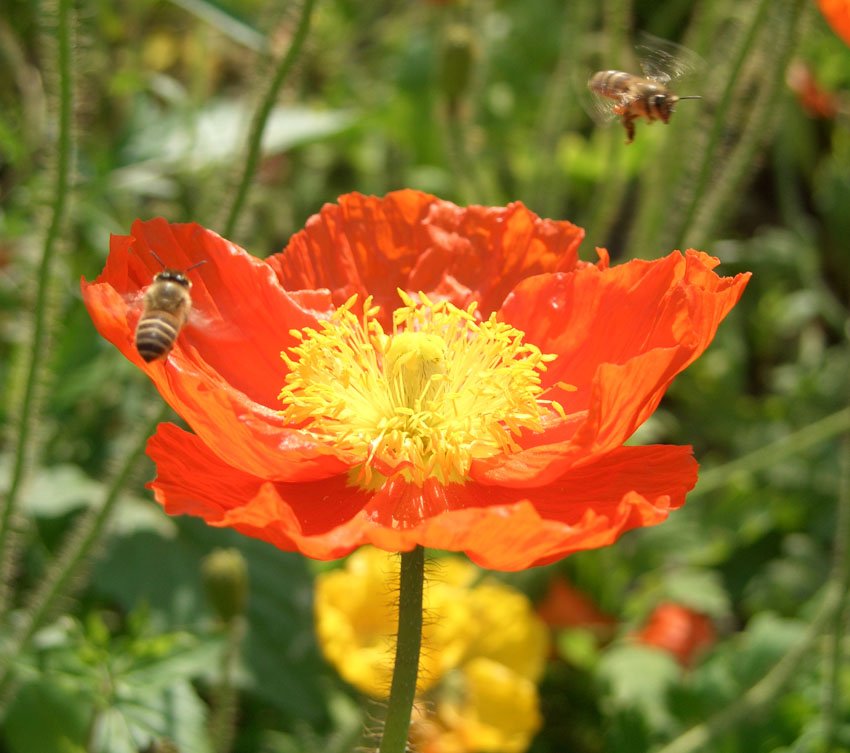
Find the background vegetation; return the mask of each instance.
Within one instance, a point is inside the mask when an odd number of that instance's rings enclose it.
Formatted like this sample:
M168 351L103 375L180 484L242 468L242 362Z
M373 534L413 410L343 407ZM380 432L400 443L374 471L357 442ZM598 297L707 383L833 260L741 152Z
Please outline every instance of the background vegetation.
M118 0L4 0L0 22L0 361L3 486L10 498L0 519L0 561L5 562L0 640L0 751L131 751L167 737L188 753L212 751L205 727L235 728L233 742L220 735L216 751L276 753L350 751L371 709L322 662L313 637L310 594L318 564L189 519L167 519L142 486L154 471L140 451L153 423L168 415L145 378L97 336L81 303L78 280L100 273L111 233L126 233L135 217L202 222L261 257L277 251L323 203L351 190L378 194L409 185L460 203L502 204L519 199L542 216L570 220L588 229L581 256L593 260L593 245L607 246L615 259L657 257L690 245L721 257L725 274L751 269L754 279L708 353L684 374L635 441L692 444L705 471L687 506L658 528L630 532L617 545L504 579L540 600L552 579L566 576L614 620L604 639L580 626L554 630L556 649L541 689L546 723L530 749L538 753L617 751L850 751L850 677L846 614L850 444L839 439L848 432L850 253L850 53L807 0L606 0L602 3L549 0L468 0L464 2L309 0ZM704 100L682 103L669 125L639 123L630 147L620 126L597 127L582 108L588 74L601 67L638 71L632 44L641 30L682 43L702 56L705 65L676 89ZM689 670L629 638L665 600L680 603L711 618L717 641ZM238 671L227 648L240 642L205 601L201 573L203 555L220 546L237 546L247 559L250 590ZM252 118L264 102L273 105L244 204L234 204L247 165Z

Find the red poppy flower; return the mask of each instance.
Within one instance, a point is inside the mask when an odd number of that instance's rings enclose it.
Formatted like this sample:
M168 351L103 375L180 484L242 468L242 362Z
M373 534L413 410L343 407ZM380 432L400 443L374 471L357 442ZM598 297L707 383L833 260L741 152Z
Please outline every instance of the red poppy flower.
M850 47L850 0L817 0L818 7L826 20L835 33Z
M130 236L113 237L105 270L95 282L82 284L84 300L98 330L146 373L195 433L164 423L147 445L157 465L154 493L169 514L188 513L318 559L338 558L367 542L393 552L420 546L465 552L482 567L510 570L551 562L573 551L610 544L625 530L663 521L695 484L698 469L689 447L622 445L656 407L672 379L707 348L718 325L739 298L750 275L720 278L712 270L718 261L699 252L675 253L654 262L634 261L610 269L605 251L597 265L579 262L576 251L584 232L570 223L540 219L517 202L504 208L462 207L406 189L381 198L350 194L313 216L282 253L262 262L197 224L172 225L161 219L134 223ZM152 251L168 266L181 270L205 258L207 263L190 272L194 310L201 324L184 327L167 359L144 363L132 343L140 308L133 301L160 268Z
M715 641L716 635L710 619L704 615L679 604L671 603L663 603L656 607L651 615L647 624L637 635L638 642L657 647L673 655L683 667L688 667L698 655L711 646Z

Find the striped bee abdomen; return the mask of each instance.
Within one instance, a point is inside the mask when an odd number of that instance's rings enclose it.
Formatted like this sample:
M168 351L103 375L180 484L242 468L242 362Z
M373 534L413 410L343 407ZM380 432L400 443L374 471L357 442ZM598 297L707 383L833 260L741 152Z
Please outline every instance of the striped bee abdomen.
M163 311L144 312L138 323L135 338L136 348L143 359L147 362L166 356L171 349L176 339L182 323L178 317L171 313Z
M144 309L136 327L135 342L138 353L147 362L166 357L173 346L181 329L186 322L192 307L190 292L191 284L185 272L166 268L155 276L143 299ZM193 269L207 260L201 260L187 269ZM151 251L152 255L162 264L161 260Z
M624 95L628 91L632 81L637 77L621 71L612 70L596 72L591 78L589 82L590 88L603 96L613 99L617 99Z

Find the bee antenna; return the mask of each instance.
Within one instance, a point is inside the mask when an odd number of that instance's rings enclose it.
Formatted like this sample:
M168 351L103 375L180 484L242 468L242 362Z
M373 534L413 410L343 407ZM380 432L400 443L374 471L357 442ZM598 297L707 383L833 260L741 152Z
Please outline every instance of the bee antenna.
M202 260L190 266L184 270L184 273L189 271L207 262L207 258Z
M164 269L167 267L164 263L156 253L151 249L150 252L153 257L157 260Z
M701 95L689 95L687 96L680 96L677 98L681 100L686 99L702 99Z

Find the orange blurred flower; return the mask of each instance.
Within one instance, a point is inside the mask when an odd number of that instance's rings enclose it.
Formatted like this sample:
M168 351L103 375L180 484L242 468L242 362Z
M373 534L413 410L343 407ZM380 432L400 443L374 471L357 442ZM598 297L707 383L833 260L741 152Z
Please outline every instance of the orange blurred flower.
M810 68L803 61L795 60L789 66L786 73L786 82L788 86L795 95L800 106L807 115L814 118L832 119L837 115L839 108L839 99L836 94L821 87L815 79Z
M82 282L83 299L98 330L147 375L195 433L164 423L147 446L159 474L151 486L168 513L193 515L318 559L338 558L369 542L387 551L407 551L417 545L464 552L483 567L514 570L554 561L571 552L610 544L628 529L658 523L683 503L698 474L690 447L622 445L658 404L673 378L704 352L721 321L738 300L750 275L722 278L711 271L719 261L695 250L610 268L604 249L596 265L578 261L577 248L584 232L569 222L542 220L517 202L504 208L460 207L419 192L405 189L379 198L350 193L312 217L282 253L262 262L198 224L170 224L161 219L134 223L130 236L113 236L105 269L93 283ZM185 328L167 359L145 363L134 349L133 335L140 309L132 303L160 269L152 251L168 266L182 270L201 260L208 262L193 272L193 305L206 326Z
M818 6L823 16L836 34L850 47L850 0L817 0Z
M537 614L552 628L584 627L600 635L609 635L617 621L612 617L602 612L591 598L573 586L563 576L558 576L551 580L545 597L536 607Z
M673 603L663 603L656 607L645 626L636 636L639 642L660 648L671 654L685 667L690 667L695 658L715 643L716 635L711 621L707 616L681 605Z

